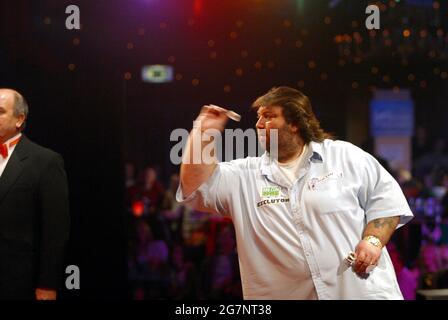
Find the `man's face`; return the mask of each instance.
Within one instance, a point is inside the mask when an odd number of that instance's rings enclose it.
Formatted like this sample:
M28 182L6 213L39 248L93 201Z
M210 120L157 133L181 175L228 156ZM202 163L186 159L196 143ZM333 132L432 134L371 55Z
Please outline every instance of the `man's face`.
M16 116L14 113L14 105L15 101L14 92L11 90L0 89L0 143L3 143L18 133L18 131L24 119L23 115Z
M258 136L259 142L265 149L269 151L271 147L271 137L273 135L271 130L276 129L278 137L278 151L281 152L287 145L291 143L292 139L297 135L298 129L296 126L291 125L287 123L283 115L282 108L278 106L270 106L264 107L264 106L259 108L257 112L258 118L256 125Z

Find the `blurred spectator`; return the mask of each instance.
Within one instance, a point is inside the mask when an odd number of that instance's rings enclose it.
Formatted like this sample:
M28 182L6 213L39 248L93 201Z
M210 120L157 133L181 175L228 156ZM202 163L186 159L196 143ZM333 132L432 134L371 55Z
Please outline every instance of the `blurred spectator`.
M414 260L406 263L406 261L404 257L405 253L397 247L394 241L390 241L387 245L387 249L392 260L399 285L402 293L405 300L416 300L416 291L418 287L420 278L420 272Z
M413 161L430 152L430 147L428 133L426 127L422 126L423 125L418 125L415 130L415 135L412 140L412 157Z
M416 300L416 292L419 287L419 283L421 275L418 266L415 264L411 264L408 266L404 266L397 275L397 279L404 298L406 300Z
M411 179L405 182L401 185L404 194L408 200L411 200L411 202L414 202L417 197L419 197L420 194L423 187L422 183L417 179L413 178L411 178ZM412 207L413 203L410 203Z
M214 299L231 299L242 298L242 294L240 280L239 276L238 261L236 250L235 234L232 225L225 225L218 234L217 243L217 248L216 253L209 257L207 259L204 264L203 281L202 280L203 288L202 294L207 298Z
M179 243L183 240L183 224L186 210L192 210L188 207L186 205L182 205L176 201L175 196L179 182L179 174L173 174L170 178L169 188L165 192L162 204L162 214L167 225L169 233L170 240Z
M143 198L147 203L147 207L149 207L150 214L156 210L156 209L160 209L162 202L164 194L164 189L161 183L158 181L157 172L154 167L147 167L143 173L143 182L139 191L139 196Z
M162 240L158 240L154 239L152 230L144 220L139 220L137 223L137 236L136 243L133 254L129 263L131 270L131 278L138 283L137 290L144 288L145 293L144 294L145 298L155 298L166 297L169 281L169 275L168 256L169 252L167 244ZM139 291L139 297L143 294Z
M211 214L202 212L195 210L184 210L184 217L182 227L182 232L183 238L188 246L192 246L205 245L207 238L206 230L208 226L208 222Z
M423 273L433 273L439 270L441 266L441 261L439 252L439 248L434 242L429 242L422 245L419 260L420 258L420 268Z
M420 269L422 274L420 286L421 289L433 289L448 288L448 279L447 250L446 245L438 246L433 243L429 242L422 246L422 250L420 258Z
M362 149L370 154L375 157L375 158L386 170L388 172L394 177L396 177L396 173L391 167L387 159L383 158L375 153L375 143L374 138L370 137L363 143L361 147Z
M389 255L393 263L395 273L398 275L401 271L404 265L404 263L401 251L397 249L397 246L394 241L390 241L387 245L387 249L389 253Z
M446 141L442 138L438 138L435 142L431 152L424 154L417 159L414 166L415 176L419 178L422 178L429 173L433 173L435 169L442 168L448 168L448 156L446 153Z
M440 265L440 269L448 269L448 244L444 244L439 247L440 258L440 262L442 264Z
M445 193L442 198L441 200L442 208L443 206L442 220L448 223L448 170L445 170L442 180L442 184L445 189Z
M172 247L170 260L171 270L170 283L169 294L170 298L175 299L193 299L197 297L197 290L196 286L197 282L195 271L193 264L185 259L184 248L179 244L174 244Z
M164 194L164 189L161 183L157 179L157 171L152 167L148 167L140 174L140 178L137 184L132 185L131 187L127 188L127 193L126 197L128 202L128 207L133 207L136 202L141 202L144 208L143 211L143 215L147 215L153 213L157 210L161 208L162 203Z
M135 177L135 167L133 163L129 162L127 162L125 166L125 187L128 188L132 187L136 184Z
M129 210L133 210L130 208L132 208L135 196L138 192L138 187L135 178L135 167L133 163L127 162L125 168L125 188L126 192L125 197L125 202L126 208Z
M175 197L177 189L179 185L179 175L177 174L172 174L170 178L169 187L165 192L164 195L162 205L162 209L168 211L173 212L177 210L181 205L181 204L177 202Z

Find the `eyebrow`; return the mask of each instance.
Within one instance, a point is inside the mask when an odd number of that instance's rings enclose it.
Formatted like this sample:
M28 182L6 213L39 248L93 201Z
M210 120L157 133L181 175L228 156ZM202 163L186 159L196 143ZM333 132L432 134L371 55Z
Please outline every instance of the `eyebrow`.
M272 113L272 110L268 109L266 109L262 111L258 110L257 113L259 116L261 114Z

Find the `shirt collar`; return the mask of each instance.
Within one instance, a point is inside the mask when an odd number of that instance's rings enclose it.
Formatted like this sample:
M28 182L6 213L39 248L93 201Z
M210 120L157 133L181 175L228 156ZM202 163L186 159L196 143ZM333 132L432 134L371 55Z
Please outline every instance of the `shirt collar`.
M261 157L261 174L265 176L270 180L279 185L287 188L291 185L287 181L283 179L281 174L279 174L279 170L277 163L270 156L268 152L265 152ZM303 156L308 159L307 167L311 163L323 163L322 150L322 143L314 142L309 142L307 150L307 154Z
M322 143L312 141L312 142L309 143L309 145L311 152L312 152L310 157L309 160L313 162L321 162L321 164L324 160L323 155L323 150L322 152L323 147L323 143L321 142Z
M13 137L7 140L4 144L5 145L6 145L9 150L13 148L15 146L11 147L10 148L9 144L20 137L21 137L21 135L23 134L19 133L17 134Z
M322 154L322 143L312 141L308 145L307 155L303 156L307 157L310 162L318 162L322 163L324 160ZM262 155L261 160L262 158L261 165L261 171L262 175L266 175L270 176L271 174L271 166L275 163L271 157L270 156L268 152L266 152Z

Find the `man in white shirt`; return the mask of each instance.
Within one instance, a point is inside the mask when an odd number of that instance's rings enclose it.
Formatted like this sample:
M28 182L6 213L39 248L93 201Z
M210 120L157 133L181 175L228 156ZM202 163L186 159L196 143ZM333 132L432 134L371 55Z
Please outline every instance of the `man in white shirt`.
M385 247L395 229L408 222L413 215L399 186L393 178L372 156L348 142L330 140L331 136L323 131L313 112L309 99L299 91L286 86L273 89L255 101L253 105L258 114L257 128L260 142L270 151L271 130L276 129L278 136L278 156L275 160L268 151L262 157L250 157L229 162L206 164L196 164L191 161L194 151L192 141L209 129L223 130L228 119L226 110L215 106L204 106L196 121L201 124L191 131L180 173L181 182L176 196L179 201L190 202L198 209L229 215L233 221L236 233L244 299L402 299L391 260ZM351 251L355 253L352 259L346 260ZM208 143L203 142L202 149Z

